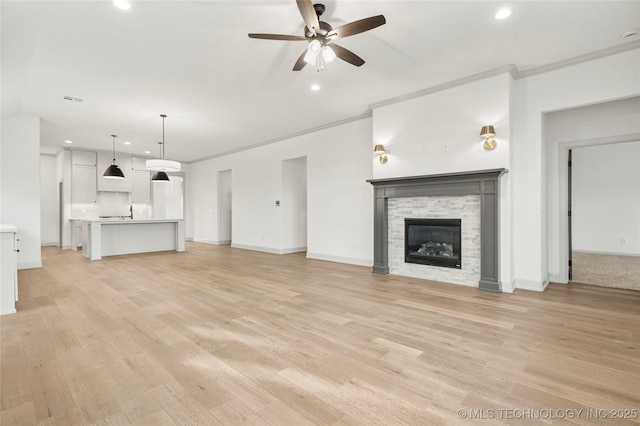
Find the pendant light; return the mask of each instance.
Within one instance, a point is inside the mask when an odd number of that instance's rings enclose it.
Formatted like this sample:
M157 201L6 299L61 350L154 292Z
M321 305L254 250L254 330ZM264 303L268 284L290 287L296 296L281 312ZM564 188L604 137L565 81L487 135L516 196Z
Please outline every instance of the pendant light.
M162 140L161 159L152 159L146 161L146 168L153 171L172 172L176 172L181 170L181 164L178 162L164 159L164 119L167 117L164 113L159 116L162 117L163 122L162 129Z
M111 165L108 167L103 175L104 178L111 179L124 179L125 177L122 171L116 163L115 148L115 141L116 135L111 135L113 139L113 159Z
M166 172L162 171L155 172L151 180L152 182L156 182L160 183L165 182L169 182L170 180ZM160 148L161 152L161 157L165 156L164 155L163 153L164 149L164 143L162 142L158 142L158 144L162 147Z

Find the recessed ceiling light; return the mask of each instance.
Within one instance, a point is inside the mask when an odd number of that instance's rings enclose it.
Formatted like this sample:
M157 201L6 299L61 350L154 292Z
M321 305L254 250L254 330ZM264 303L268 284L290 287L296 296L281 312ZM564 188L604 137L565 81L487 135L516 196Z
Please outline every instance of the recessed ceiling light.
M500 9L496 14L494 18L499 20L504 19L510 16L512 13L511 9L507 8L502 8L504 9Z
M70 140L65 140L65 143L70 144L72 144L72 141Z
M147 150L146 152L145 150L145 154L150 154L151 152Z
M127 141L126 142L125 140L124 145L131 145L131 142Z
M320 86L317 84L312 84L310 88L313 91L318 91L320 90Z
M121 9L125 10L129 10L131 7L130 2L127 0L114 0L113 3L115 6Z

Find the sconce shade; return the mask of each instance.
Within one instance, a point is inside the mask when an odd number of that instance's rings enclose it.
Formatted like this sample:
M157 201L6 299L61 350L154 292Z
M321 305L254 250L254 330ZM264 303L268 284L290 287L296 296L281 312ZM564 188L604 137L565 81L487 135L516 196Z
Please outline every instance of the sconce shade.
M170 180L167 174L163 171L159 171L154 174L151 180L153 182L169 182Z
M181 165L179 162L165 159L164 156L165 139L164 136L164 121L167 116L164 114L159 115L162 119L162 142L160 143L161 147L161 155L159 159L150 159L146 161L146 166L147 170L163 172L177 172L181 170Z
M480 137L486 138L490 138L495 136L495 131L493 126L483 126L480 133Z
M181 170L181 164L175 161L163 159L150 159L146 161L146 169L153 171L163 171L176 172Z
M385 152L384 146L380 144L376 145L375 145L374 149L374 153L377 154L384 154Z

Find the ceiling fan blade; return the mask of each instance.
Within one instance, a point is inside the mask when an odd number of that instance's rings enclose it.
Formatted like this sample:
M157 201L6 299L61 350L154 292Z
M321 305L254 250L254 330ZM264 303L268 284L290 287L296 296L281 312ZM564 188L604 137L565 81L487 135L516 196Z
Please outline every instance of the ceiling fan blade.
M337 57L351 64L359 67L363 65L365 61L357 55L349 50L338 45L332 42L329 46L332 48Z
M262 39L278 40L295 41L305 41L308 39L303 36L289 35L271 34L253 33L248 34L249 38Z
M346 24L340 27L334 29L327 34L327 37L336 37L343 38L364 32L385 24L386 22L384 15L378 15L372 17L366 18Z
M313 4L311 0L296 0L299 10L306 25L309 30L316 32L320 27L318 19Z
M300 56L294 65L293 70L294 71L299 71L303 68L304 68L307 63L308 62L304 61L304 58L307 52L307 49L305 49Z

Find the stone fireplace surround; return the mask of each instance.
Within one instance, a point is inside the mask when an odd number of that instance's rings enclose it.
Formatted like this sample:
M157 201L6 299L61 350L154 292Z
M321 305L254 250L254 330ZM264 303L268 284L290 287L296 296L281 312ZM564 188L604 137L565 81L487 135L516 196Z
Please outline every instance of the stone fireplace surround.
M396 178L367 180L374 186L374 264L372 268L372 273L383 274L389 274L388 231L388 199L393 198L468 195L480 195L481 211L480 216L481 252L479 289L488 291L501 292L499 277L499 240L498 236L499 228L499 179L507 170L502 168L488 170L432 175Z

